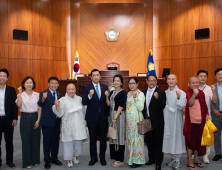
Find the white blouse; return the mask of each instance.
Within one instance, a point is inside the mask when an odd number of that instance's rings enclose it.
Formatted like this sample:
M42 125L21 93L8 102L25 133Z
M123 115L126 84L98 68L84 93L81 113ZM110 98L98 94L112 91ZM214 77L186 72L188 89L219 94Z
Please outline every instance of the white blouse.
M20 108L20 112L24 112L31 113L37 112L39 107L37 103L39 99L39 93L38 93L34 91L33 92L30 98L27 93L25 91L21 93L22 104ZM16 101L14 102L17 102L17 98ZM17 97L19 95L18 93Z

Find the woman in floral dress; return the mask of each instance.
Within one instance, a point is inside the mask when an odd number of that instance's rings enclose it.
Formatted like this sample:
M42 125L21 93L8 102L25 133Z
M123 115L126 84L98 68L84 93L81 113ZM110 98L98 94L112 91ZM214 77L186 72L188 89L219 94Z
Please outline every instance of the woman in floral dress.
M144 142L144 136L138 133L137 123L142 120L144 119L142 113L142 111L144 107L145 97L143 93L138 89L138 81L136 77L130 77L128 81L128 84L131 91L129 92L128 92L126 105L126 124L127 122L126 130L127 150L128 155L127 156L127 162L132 168L136 168L141 165L145 163Z

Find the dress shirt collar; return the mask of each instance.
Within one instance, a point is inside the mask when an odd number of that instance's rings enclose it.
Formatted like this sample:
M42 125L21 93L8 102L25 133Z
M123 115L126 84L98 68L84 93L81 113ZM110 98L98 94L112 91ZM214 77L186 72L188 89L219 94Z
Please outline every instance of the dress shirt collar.
M155 87L151 89L148 87L148 91L153 91L151 92L155 91L156 87L155 85Z
M220 84L217 82L217 86L222 87L222 85L218 85Z
M53 96L54 91L53 91L49 88L50 91ZM55 95L57 95L57 92L55 90Z
M96 90L96 86L97 84L99 89L100 87L100 83L96 84L93 82L92 83L93 85Z
M3 89L4 90L0 89L1 91L5 91L6 89L6 84Z

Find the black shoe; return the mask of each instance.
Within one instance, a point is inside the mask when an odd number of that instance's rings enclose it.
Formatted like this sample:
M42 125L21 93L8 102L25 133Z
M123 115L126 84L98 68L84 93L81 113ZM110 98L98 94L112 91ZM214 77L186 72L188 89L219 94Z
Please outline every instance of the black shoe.
M142 165L140 164L134 164L130 167L132 168L136 168Z
M51 167L51 166L50 162L45 162L45 166L44 164L45 169L50 169Z
M15 164L13 163L9 163L11 164L6 164L7 166L13 169L15 168Z
M156 163L152 160L149 160L149 161L144 164L146 165L150 165Z
M0 164L0 167L2 167L2 164Z
M161 165L156 165L156 170L161 170Z
M222 158L222 155L215 155L212 160L213 161L217 161Z
M105 159L101 159L100 161L102 166L106 166L107 163Z
M93 166L97 161L98 163L98 159L94 159L96 160L91 160L88 165L91 166Z
M51 161L51 163L52 163L59 166L62 165L62 162L58 160L54 161Z

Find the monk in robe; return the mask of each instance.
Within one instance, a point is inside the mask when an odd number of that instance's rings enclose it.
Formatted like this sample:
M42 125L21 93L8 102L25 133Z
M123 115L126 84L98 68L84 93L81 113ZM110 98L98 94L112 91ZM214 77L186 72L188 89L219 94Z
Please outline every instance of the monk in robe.
M206 146L201 146L201 140L204 127L206 120L209 119L208 109L206 104L205 97L203 91L198 89L199 87L199 82L197 78L198 77L191 77L188 84L189 88L186 92L186 96L187 100L185 115L185 121L184 126L183 133L185 137L185 141L187 150L188 159L188 163L187 165L190 170L196 170L196 168L194 164L201 168L205 165L199 161L198 156L202 156L206 154ZM191 158L193 153L194 154L194 158L193 163Z
M86 129L86 123L84 118L85 116L85 109L83 105L82 104L82 99L81 97L76 95L76 89L74 84L68 84L66 90L66 95L58 100L55 101L55 105L53 105L52 109L53 111L57 116L62 118L61 136L62 140L63 148L63 154L64 160L67 160L68 162L67 166L69 167L73 166L73 162L78 165L79 159L78 161L77 157L82 154L83 144L83 140L87 138Z
M166 101L166 106L164 110L164 120L165 122L164 127L163 148L163 153L171 154L172 158L170 162L166 163L166 165L172 167L172 169L176 169L176 170L180 169L181 165L181 160L182 154L186 152L185 143L185 139L183 135L183 109L185 109L186 103L186 94L184 91L180 90L176 84L177 83L177 79L176 75L172 74L171 74L167 76L167 81L169 88L165 91L167 100Z

